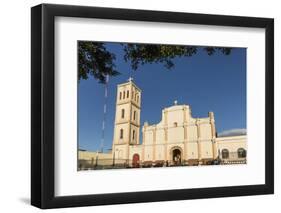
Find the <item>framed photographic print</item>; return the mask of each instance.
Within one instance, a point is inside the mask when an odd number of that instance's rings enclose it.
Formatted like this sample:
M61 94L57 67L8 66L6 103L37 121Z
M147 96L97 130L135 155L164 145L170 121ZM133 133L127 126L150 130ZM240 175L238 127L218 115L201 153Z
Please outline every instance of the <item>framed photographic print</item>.
M274 193L274 20L269 18L245 17L107 8L42 4L31 8L32 67L32 80L31 201L32 205L42 208L52 208L97 205L207 198L268 194Z

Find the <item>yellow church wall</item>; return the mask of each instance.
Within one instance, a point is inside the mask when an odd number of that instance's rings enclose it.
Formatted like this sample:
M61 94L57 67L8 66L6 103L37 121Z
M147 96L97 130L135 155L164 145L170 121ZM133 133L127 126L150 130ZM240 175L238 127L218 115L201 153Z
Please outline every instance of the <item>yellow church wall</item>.
M193 126L188 126L188 130L187 139L189 141L197 141L198 137L197 130L197 126L195 125L191 125Z
M144 151L143 156L144 161L153 161L153 150L154 146L149 145L145 145L144 147Z
M154 133L154 128L151 128L149 129L145 131L144 130L145 143L143 144L148 145L149 145L153 144L153 133L154 135L153 131Z
M168 142L169 144L174 143L183 142L184 140L184 130L183 126L180 126L176 127L172 127L168 128Z
M159 156L166 160L172 160L172 150L178 147L181 151L182 158L186 160L191 159L211 159L215 158L213 139L213 134L215 126L212 127L211 122L213 122L213 112L208 115L212 117L200 118L192 118L190 107L186 105L176 105L169 107L162 110L162 119L158 124L152 125L145 124L143 128L144 140L143 139L145 160L158 160ZM163 147L159 148L162 143ZM150 156L154 156L154 158Z
M114 140L116 144L121 144L130 142L129 141L129 124L127 123L121 123L123 124L118 124L118 127L115 128L114 136ZM123 138L120 138L120 130L123 129Z
M165 145L161 144L157 144L155 148L155 160L165 160Z
M87 161L88 165L89 164L95 165L98 160L98 163L105 165L111 165L112 163L112 153L100 153L88 151L83 151L79 150L78 153L78 160L81 161ZM80 163L82 162L78 162L78 164Z
M213 159L213 146L212 141L201 141L200 144L201 145L200 148L200 155L201 159Z
M120 145L114 145L114 149L113 147L114 153L114 158L117 159L124 160L128 159L129 153L129 148L127 144L124 144Z
M130 145L129 152L129 159L131 159L132 161L134 154L138 154L139 155L139 159L142 160L143 160L142 151L143 148L142 145L132 145L131 147Z
M116 101L116 103L119 104L125 103L132 98L130 92L128 97L127 95L127 91L130 91L131 90L131 86L128 84L122 84L121 86L120 84L117 92Z
M98 154L96 152L82 151L79 150L78 153L78 157L79 159L90 160L93 158L96 158L96 154Z
M166 108L167 114L167 123L168 127L172 127L176 124L174 123L181 124L184 122L184 110L183 112L184 106L180 105L175 105L177 106L173 106L169 108Z
M162 129L158 129L156 132L156 139L155 143L158 144L163 144L165 140L165 133L164 128L160 128Z
M125 103L123 104L118 106L116 112L116 122L120 123L121 122L128 122L130 119L130 107L129 103ZM123 109L125 113L124 112L124 117L122 117L122 111Z
M228 149L230 153L231 152L238 152L236 151L240 148L245 148L243 149L247 150L247 136L245 135L241 135L243 136L236 136L220 137L216 138L217 147L221 152L223 148L224 149Z
M211 139L212 137L211 124L210 126L209 120L206 119L208 123L206 123L200 124L200 137L202 140Z
M130 137L130 144L139 144L139 127L137 126L131 125L130 132L131 130Z
M189 142L186 144L187 148L186 146L187 152L186 159L197 159L199 158L198 153L198 143L196 142Z
M131 110L132 108L131 113L131 117L130 119L133 124L138 125L140 122L140 111L135 105L131 105ZM134 115L135 112L135 117Z
M132 82L131 86L132 92L133 97L131 99L133 104L141 105L141 91L132 81L131 84Z

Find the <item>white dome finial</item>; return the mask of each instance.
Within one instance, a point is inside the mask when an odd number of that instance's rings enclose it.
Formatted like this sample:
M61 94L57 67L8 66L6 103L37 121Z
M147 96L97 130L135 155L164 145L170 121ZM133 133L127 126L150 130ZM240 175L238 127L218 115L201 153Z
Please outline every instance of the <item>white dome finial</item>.
M174 102L174 105L177 105L178 103L178 101L176 99Z
M133 78L131 77L130 76L128 80L129 82L133 81Z

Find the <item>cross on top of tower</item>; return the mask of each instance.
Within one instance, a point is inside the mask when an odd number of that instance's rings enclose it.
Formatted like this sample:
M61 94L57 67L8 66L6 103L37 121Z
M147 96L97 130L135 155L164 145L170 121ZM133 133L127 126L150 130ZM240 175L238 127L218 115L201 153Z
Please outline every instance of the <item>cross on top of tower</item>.
M174 102L174 105L177 105L178 103L178 101L176 99Z
M133 81L133 78L132 77L129 77L128 81L131 81L129 82Z

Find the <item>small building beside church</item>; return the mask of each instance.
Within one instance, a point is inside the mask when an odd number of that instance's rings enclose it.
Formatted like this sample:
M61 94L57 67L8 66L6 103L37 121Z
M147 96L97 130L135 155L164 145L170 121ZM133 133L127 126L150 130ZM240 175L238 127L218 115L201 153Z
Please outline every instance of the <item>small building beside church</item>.
M141 99L142 93L140 88L130 78L127 82L118 85L116 100L116 106L114 130L112 149L111 153L99 153L97 158L97 153L93 152L87 152L87 155L79 152L79 162L90 160L96 165L103 161L105 165L135 167L167 166L186 165L226 164L246 163L247 138L246 135L219 137L217 135L215 124L215 117L213 112L208 112L206 117L200 118L193 118L190 105L178 104L176 100L173 105L162 109L162 117L160 122L156 124L151 124L146 121L142 127L140 123L141 109ZM142 131L142 143L140 140L140 131Z

